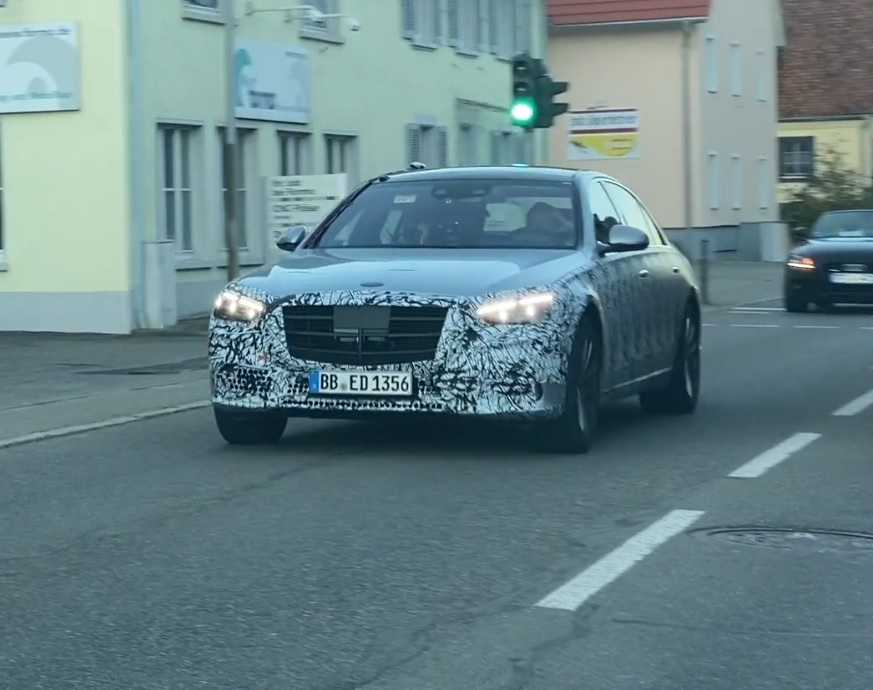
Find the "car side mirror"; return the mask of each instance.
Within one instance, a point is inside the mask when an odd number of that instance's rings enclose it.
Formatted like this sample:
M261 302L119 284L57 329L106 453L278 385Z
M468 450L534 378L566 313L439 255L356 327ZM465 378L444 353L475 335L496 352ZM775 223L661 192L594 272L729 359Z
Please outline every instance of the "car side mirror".
M290 228L276 241L276 245L280 250L292 252L304 241L308 233L306 226L295 226Z
M802 238L806 238L808 235L808 228L801 226L796 226L792 229L792 233L795 237Z
M643 231L634 227L623 225L615 225L609 230L608 243L602 246L602 253L614 253L640 251L648 248L650 243L648 235Z

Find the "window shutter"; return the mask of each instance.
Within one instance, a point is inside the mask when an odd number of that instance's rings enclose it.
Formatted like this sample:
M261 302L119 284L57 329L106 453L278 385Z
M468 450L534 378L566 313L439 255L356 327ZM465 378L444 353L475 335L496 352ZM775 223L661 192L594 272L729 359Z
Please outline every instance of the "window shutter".
M490 53L494 54L498 54L500 45L500 34L499 36L501 0L489 0L488 15L488 39L490 43Z
M533 44L532 40L534 21L532 4L531 0L517 0L516 4L518 4L516 20L517 33L518 35L516 52L532 52Z
M413 162L421 162L422 151L421 128L417 125L406 125L407 136L406 151L407 159L404 164L404 168Z
M475 19L476 23L475 32L475 47L478 52L483 53L488 52L489 39L488 34L489 27L488 22L488 0L476 0L476 6Z
M448 46L458 48L460 41L459 26L459 5L458 0L447 0L448 32Z
M433 40L436 45L441 45L444 40L444 26L442 12L442 0L431 0L433 7Z
M447 127L442 126L437 128L438 142L438 167L448 167L448 132Z
M501 152L501 146L503 135L503 133L498 131L491 131L491 165L500 165L502 161Z
M402 38L409 40L414 40L416 31L415 0L402 0L401 6L402 8Z

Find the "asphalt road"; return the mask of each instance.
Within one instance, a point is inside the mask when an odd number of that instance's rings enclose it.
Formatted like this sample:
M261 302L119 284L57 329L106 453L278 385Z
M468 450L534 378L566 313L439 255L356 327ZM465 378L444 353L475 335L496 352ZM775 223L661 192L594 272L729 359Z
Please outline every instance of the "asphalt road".
M873 313L792 315L763 306L706 315L703 399L695 418L647 419L633 402L609 408L599 446L585 457L548 457L532 453L512 430L442 425L435 427L299 422L278 449L240 450L223 446L206 409L0 451L0 687L4 690L528 690L711 690L764 689L869 690L873 685L873 538L819 535L810 529L873 533L873 406L863 396L873 388ZM751 525L759 532L710 534L715 529ZM800 532L763 532L761 526Z

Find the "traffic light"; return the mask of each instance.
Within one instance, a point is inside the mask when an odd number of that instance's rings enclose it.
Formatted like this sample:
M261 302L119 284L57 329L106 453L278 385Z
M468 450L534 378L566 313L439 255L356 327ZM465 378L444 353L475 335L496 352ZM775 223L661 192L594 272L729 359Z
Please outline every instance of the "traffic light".
M537 89L540 77L543 71L543 66L540 60L532 58L527 54L521 54L514 57L512 61L512 101L510 113L514 125L531 129L537 116L538 94Z
M557 82L552 80L543 61L524 53L514 57L512 61L512 102L510 113L513 124L526 129L550 128L553 124L554 118L566 112L569 107L567 103L554 103L554 97L567 91L569 86L568 82Z

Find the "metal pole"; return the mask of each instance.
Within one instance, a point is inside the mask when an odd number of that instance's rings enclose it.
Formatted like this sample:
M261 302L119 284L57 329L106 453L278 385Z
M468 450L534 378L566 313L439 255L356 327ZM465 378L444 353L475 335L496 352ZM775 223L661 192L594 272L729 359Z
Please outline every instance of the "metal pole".
M225 167L224 171L226 192L225 197L225 223L224 234L227 250L227 281L232 281L237 277L239 266L237 229L237 181L236 177L238 153L237 147L236 106L236 75L234 63L236 18L234 8L234 0L227 0L224 4L225 34L224 38L225 60L225 89L226 93L225 134Z
M702 300L705 305L710 305L709 282L709 240L704 238L701 242L700 273L701 293Z
M683 156L684 218L687 246L693 246L693 222L692 195L693 191L692 180L692 148L691 125L691 26L686 21L683 25L682 52L682 104L683 120L682 124L683 132Z

